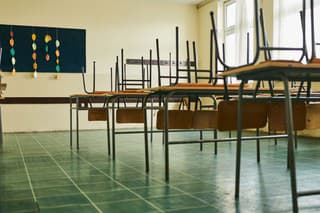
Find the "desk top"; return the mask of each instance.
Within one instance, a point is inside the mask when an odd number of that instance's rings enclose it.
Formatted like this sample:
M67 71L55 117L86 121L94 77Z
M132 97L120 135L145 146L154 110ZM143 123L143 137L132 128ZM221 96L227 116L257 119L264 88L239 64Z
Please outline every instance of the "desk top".
M216 85L200 84L190 83L192 84L187 84L171 86L165 86L149 88L147 90L157 93L171 93L169 92L185 93L192 92L196 93L213 94L224 94L225 90L223 85ZM238 83L237 85L228 85L228 93L229 95L234 94L238 94L239 88L240 88ZM245 93L251 93L255 92L255 88L250 88L246 85L244 89ZM271 91L268 89L260 88L258 93L268 93ZM284 90L280 90L279 89L275 90L272 91L276 92L281 92Z
M141 96L149 94L150 93L146 90L127 90L125 91L112 92L110 91L100 91L96 93L88 94L74 94L69 97L74 98L79 98L84 97L82 98L97 97L107 97L124 96Z
M298 62L284 61L267 61L255 65L251 65L238 68L227 71L219 75L224 77L231 76L235 76L239 79L246 80L282 80L285 76L288 80L303 81L311 80L314 81L320 81L320 64L303 64Z
M149 88L145 89L148 91L151 91L155 92L160 91L166 92L164 91L224 91L224 86L223 84L213 85L209 83L181 83L171 86L164 86ZM238 91L240 85L238 84L229 84L228 86L228 90L233 90ZM245 86L246 89L249 89L247 83Z

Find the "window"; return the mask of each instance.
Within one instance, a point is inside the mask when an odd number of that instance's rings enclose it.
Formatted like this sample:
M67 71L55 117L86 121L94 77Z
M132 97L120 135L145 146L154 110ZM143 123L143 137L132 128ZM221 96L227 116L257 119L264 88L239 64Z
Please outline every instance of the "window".
M236 16L237 2L234 0L231 1L226 1L224 4L224 34L225 52L225 56L226 56L225 60L227 64L235 64L236 54Z
M300 11L302 10L302 0L274 0L274 11L275 15L274 26L274 46L291 47L302 47L302 35ZM314 1L314 5L315 35L316 42L320 42L320 28L317 26L320 26L320 1ZM306 1L307 5L306 6L306 24L307 44L307 48L310 56L311 45L310 24L310 9L309 1ZM285 52L281 51L274 53L275 58L284 59L298 60L301 53L299 52ZM317 46L316 50L318 58L320 55L320 46Z
M302 0L275 0L275 17L274 42L274 46L289 47L302 47L302 38L301 21L299 12L302 8ZM279 59L298 60L301 53L296 51L273 51L273 59Z
M253 0L225 0L224 3L224 33L225 53L227 65L228 64L236 66L246 64L248 59L246 58L247 52L247 46L249 45L249 57L252 58L253 54L254 29L253 24L254 17L253 4ZM247 44L247 35L249 35L249 40L249 44Z

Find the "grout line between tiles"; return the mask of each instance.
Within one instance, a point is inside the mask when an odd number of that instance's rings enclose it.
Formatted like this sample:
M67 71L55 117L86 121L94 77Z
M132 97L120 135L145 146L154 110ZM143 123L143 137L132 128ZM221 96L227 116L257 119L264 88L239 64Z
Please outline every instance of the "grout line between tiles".
M119 160L118 161L127 167L132 169L136 171L141 174L145 175L151 178L151 179L163 184L165 184L174 189L181 192L186 195L192 197L192 198L197 200L206 205L211 206L209 207L214 207L209 203L199 198L194 196L190 193L186 192L175 186L171 185L168 184L161 180L159 180L151 176L149 176L149 174L144 173L135 168L130 166L123 162ZM178 171L179 172L182 174L183 174L196 179L203 183L207 183L206 182L202 182L201 179L195 177L188 174L186 174L182 172ZM76 154L81 158L83 159L92 165L93 165L93 167L99 170L101 170L100 169L96 167L91 163L78 154L73 151ZM57 139L51 136L55 141ZM107 158L108 156L104 154ZM100 171L104 173L102 170Z
M124 185L110 176L106 173L92 164L92 163L85 159L77 153L73 151L72 152L77 155L78 155L79 158L84 161L92 167L98 171L103 174L107 177L111 179L111 180L115 182L126 189L127 190L132 193L145 202L160 212L162 212L164 213L164 211L149 201L144 198L140 195L133 191L129 188Z
M33 197L34 203L35 203L37 212L41 212L40 211L36 195L35 194L33 186L30 175L28 168L26 164L23 152L21 148L19 140L17 136L15 134L15 137L19 151L21 157L24 165L24 167L27 177L31 192Z
M211 204L197 197L196 197L189 193L182 190L175 186L171 185L168 184L161 180L159 180L153 177L148 175L148 174L142 172L135 168L130 166L123 162L119 160L118 160L119 162L129 168L133 169L133 170L138 172L139 173L147 176L151 178L151 179L163 184L167 185L178 191L199 201L202 203L211 207L214 207ZM201 181L202 180L188 174L186 174L182 172L178 171L179 172L182 174L186 175L190 177L192 177L198 180L200 180L200 183ZM81 157L78 153L79 157L84 158L82 157ZM109 157L106 155L105 155L105 156ZM206 183L207 182L203 182L204 183ZM94 167L96 168L95 165ZM55 139L54 137L53 139ZM97 169L99 169L98 167Z
M57 166L66 176L80 192L90 203L99 213L103 213L103 211L89 198L86 194L73 180L68 174L60 165L50 153L39 141L40 140L36 139L33 135L30 136L41 146L43 150L45 150L50 158L54 161Z

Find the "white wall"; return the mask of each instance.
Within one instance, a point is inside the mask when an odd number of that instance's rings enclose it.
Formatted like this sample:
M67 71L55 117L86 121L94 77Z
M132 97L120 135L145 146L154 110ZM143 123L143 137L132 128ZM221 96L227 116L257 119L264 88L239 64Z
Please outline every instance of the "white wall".
M98 89L102 90L106 88L106 81L109 77L106 73L114 63L116 55L120 55L120 49L125 48L125 57L136 58L143 56L147 57L149 48L155 50L155 38L159 37L161 44L161 55L167 55L169 51L174 53L175 41L175 26L180 26L181 41L190 40L197 40L197 10L195 5L176 3L172 3L168 1L156 0L92 0L88 1L78 0L57 0L53 1L45 0L14 0L1 2L1 8L0 19L2 24L82 28L86 29L87 37L87 78L90 79L92 73L91 62L96 59ZM3 127L5 132L24 131L64 130L69 128L69 105L2 105ZM32 78L32 72L28 73L17 73L14 77L9 73L5 74L3 81L8 84L5 97L52 96L66 97L71 94L82 93L82 82L80 74L62 74L59 80L54 79L55 74L39 74L37 79ZM86 115L82 113L81 120L81 129L104 128L105 124L90 123L86 122Z
M212 26L210 18L210 11L214 11L216 17L218 9L218 5L217 1L213 1L198 9L198 14L199 19L198 30L199 46L198 44L199 51L198 49L199 55L199 66L204 69L209 68L210 60L210 31L212 27L210 26Z

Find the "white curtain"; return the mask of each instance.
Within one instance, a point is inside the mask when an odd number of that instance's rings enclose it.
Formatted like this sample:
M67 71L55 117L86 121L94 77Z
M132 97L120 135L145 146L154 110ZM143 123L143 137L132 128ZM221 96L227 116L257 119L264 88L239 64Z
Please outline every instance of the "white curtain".
M289 47L302 47L302 35L301 20L299 11L302 11L303 0L274 0L274 10L275 14L274 27L274 46ZM298 60L301 54L300 52L276 51L273 55L273 59L281 59ZM320 10L320 0L314 0L315 10L315 19L316 41L320 42L320 24L320 18L319 14ZM307 47L310 54L311 47L310 24L310 1L306 0L307 4L306 25L307 43ZM317 52L320 53L319 49Z
M238 0L237 2L236 21L236 30L235 28L236 36L236 48L237 52L235 60L235 63L238 65L246 64L247 62L247 52L249 51L249 61L252 61L253 54L254 36L254 1L252 0ZM248 44L247 40L247 33L249 36L249 44ZM248 45L249 45L249 50L247 50Z
M237 0L235 8L229 9L233 11L228 14L234 14L234 17L225 17L225 19L230 19L234 25L234 29L233 33L225 34L225 51L226 61L228 65L235 66L243 65L247 63L247 33L249 33L250 41L250 45L249 43L250 48L249 52L252 59L253 45L253 17L253 0Z

